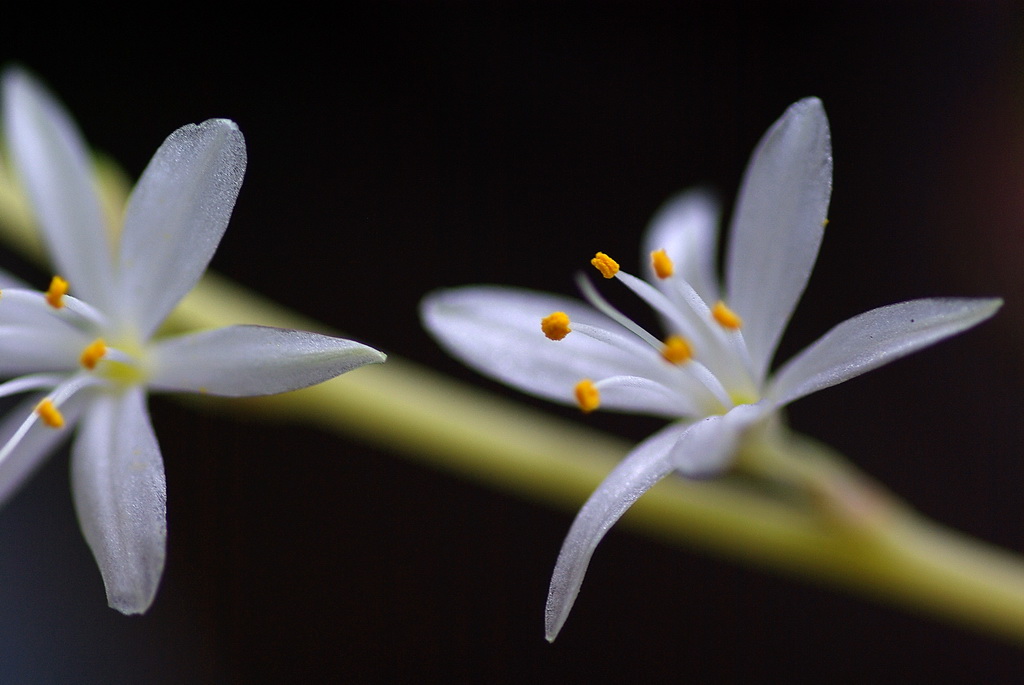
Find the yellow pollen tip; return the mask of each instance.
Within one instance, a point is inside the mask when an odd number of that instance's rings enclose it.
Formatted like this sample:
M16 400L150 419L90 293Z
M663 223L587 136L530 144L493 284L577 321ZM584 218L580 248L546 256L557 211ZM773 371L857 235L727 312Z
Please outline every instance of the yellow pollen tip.
M666 339L662 351L662 356L668 361L674 364L680 365L689 361L693 356L693 349L690 343L680 336L673 335Z
M80 362L83 367L90 370L94 369L97 364L107 353L107 348L103 339L97 339L85 347L80 357Z
M723 327L732 330L737 330L742 327L742 318L726 306L724 302L718 301L713 308L711 313L714 319Z
M600 393L592 381L588 379L583 379L575 387L575 397L582 412L589 413L597 409L600 404Z
M68 282L59 276L54 275L52 279L49 287L45 294L45 298L50 306L56 309L61 309L64 305L63 298L68 291Z
M618 263L606 254L602 252L597 252L591 262L591 264L598 269L604 278L609 279L613 278L618 272L620 267Z
M64 418L61 412L56 408L51 400L47 398L42 400L36 407L35 411L43 422L49 427L56 429L61 428L64 424Z
M547 338L554 341L559 341L566 337L572 330L569 326L570 320L567 314L563 312L556 311L541 320L541 329Z
M652 265L656 275L660 279L666 279L673 275L674 271L674 265L672 261L668 256L664 249L660 249L651 253Z

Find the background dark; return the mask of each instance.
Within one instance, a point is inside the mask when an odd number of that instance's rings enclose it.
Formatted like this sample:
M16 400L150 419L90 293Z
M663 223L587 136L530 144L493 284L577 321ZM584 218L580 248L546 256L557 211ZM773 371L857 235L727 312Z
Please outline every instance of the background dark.
M329 16L281 5L279 15L222 15L200 6L143 22L88 20L7 25L0 55L34 69L64 99L90 141L137 175L166 135L182 124L220 115L236 119L247 138L250 159L245 186L213 267L263 294L387 351L505 393L443 355L417 325L416 302L432 288L475 282L507 283L569 293L577 266L598 248L618 256L633 271L640 233L661 201L683 187L707 183L730 206L748 155L759 137L793 100L812 94L823 98L832 126L836 174L831 220L817 268L780 352L783 359L846 317L893 301L933 295L1001 295L1008 302L997 319L960 338L796 404L790 414L794 426L833 445L931 517L1024 553L1022 390L1024 123L1021 11L1011 2L847 3L803 5L724 2L645 4L379 3ZM0 513L0 681L24 683L227 683L287 681L406 682L1012 682L1024 679L1024 653L1016 646L855 597L660 544L616 528L602 544L572 616L554 646L542 639L542 610L549 573L573 512L549 509L329 434L202 413L158 397L150 403L168 470L170 540L166 576L152 611L129 619L106 608L100 577L77 528L68 490L66 452L59 453ZM658 422L596 414L587 423L634 438L648 434ZM28 277L49 278L16 261L3 262Z

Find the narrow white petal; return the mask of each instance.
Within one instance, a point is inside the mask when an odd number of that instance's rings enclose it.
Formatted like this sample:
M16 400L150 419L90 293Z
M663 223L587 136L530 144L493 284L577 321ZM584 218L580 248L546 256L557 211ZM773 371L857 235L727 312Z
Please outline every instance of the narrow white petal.
M997 299L950 299L915 300L879 308L854 317L838 325L787 363L775 376L768 393L769 398L781 406L811 393L837 384L965 330L992 316L1003 303Z
M646 280L660 286L669 296L673 296L673 289L665 287L666 281L659 279L655 274L651 264L651 253L663 248L674 264L674 277L681 278L688 282L705 302L716 302L719 298L716 271L718 232L720 213L718 204L709 192L697 189L680 193L669 199L657 212L648 227L644 238L641 259Z
M184 126L170 135L157 151L141 177L128 202L121 245L122 291L119 297L126 310L121 313L137 326L140 337L147 338L183 296L195 285L210 261L224 233L240 188L246 165L245 142L234 122L214 118L197 125Z
M149 385L155 390L196 392L228 396L244 396L265 395L295 390L319 383L366 364L384 362L385 355L369 347L350 340L294 330L257 326L232 326L158 341L152 347L152 373Z
M98 394L83 416L72 452L72 488L80 526L96 560L104 580L109 605L125 614L145 613L153 601L164 568L166 535L166 496L164 470L159 448L146 409L144 392L139 388L131 388L120 394Z
M487 286L475 286L434 292L421 302L421 318L425 327L449 353L480 372L528 393L570 405L576 405L573 392L576 383L585 378L597 380L613 376L658 377L665 363L652 348L635 337L617 334L618 325L587 305L576 300L524 290ZM566 312L571 322L602 329L614 344L573 332L560 341L548 340L541 330L541 320L555 311ZM612 401L602 402L602 409L628 409Z
M20 487L56 448L70 436L85 404L84 398L77 394L60 407L65 421L64 426L58 429L51 428L39 422L34 422L20 439L18 443L0 463L0 503L4 502L17 491ZM43 396L37 395L22 403L4 417L0 425L0 445L4 445L13 438L18 429L33 412L36 406Z
M820 247L831 192L832 162L828 123L821 102L815 98L807 98L792 105L764 136L753 153L742 183L733 220L726 268L727 304L743 318L745 337L753 360L756 383L763 380L782 333L808 281Z
M57 272L69 282L72 292L101 308L107 307L113 281L111 253L100 203L94 190L92 169L87 150L74 123L58 102L38 83L21 69L8 69L3 76L4 119L6 139L44 235Z
M637 499L673 470L680 470L690 475L702 475L721 470L735 452L741 432L763 414L761 408L748 405L721 416L710 417L688 426L677 424L668 426L641 443L611 472L580 510L561 548L552 578L545 611L545 625L547 640L554 640L568 616L582 583L591 557L597 545L611 527Z
M675 469L668 456L688 428L681 424L672 424L640 443L606 478L579 511L560 550L549 589L545 612L545 628L547 640L553 641L564 623L576 599L592 555L597 545L611 527L639 497Z

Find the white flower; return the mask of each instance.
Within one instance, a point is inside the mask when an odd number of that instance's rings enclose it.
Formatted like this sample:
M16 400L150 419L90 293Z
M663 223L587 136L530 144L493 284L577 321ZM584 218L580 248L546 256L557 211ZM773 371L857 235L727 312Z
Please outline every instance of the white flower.
M166 530L165 483L162 459L146 406L146 390L195 392L234 397L278 393L316 384L364 364L385 361L382 353L355 342L306 332L254 326L235 326L164 339L151 339L158 326L203 274L226 228L247 165L244 138L232 121L218 119L177 129L158 149L129 198L119 241L110 239L94 189L89 156L73 123L57 102L25 73L12 69L3 76L4 122L8 147L23 181L58 273L46 294L18 286L10 276L0 275L0 296L0 377L15 377L0 385L0 396L33 391L38 394L0 423L0 498L6 498L75 425L79 426L72 451L72 486L79 523L101 570L110 606L126 614L144 612L152 603L164 567Z
M547 638L554 639L571 609L594 549L606 532L635 500L670 472L702 477L726 469L752 427L795 399L844 381L970 327L992 315L1002 303L995 299L923 299L875 309L840 324L771 375L767 372L778 342L810 275L823 236L830 193L832 165L828 123L820 100L809 98L793 104L760 141L747 168L734 215L723 291L715 281L718 209L706 195L692 191L669 201L655 217L644 241L647 281L624 273L610 257L599 252L592 263L608 278L617 278L660 314L670 334L661 341L603 301L590 281L581 275L578 283L591 306L572 299L499 287L469 287L432 293L421 305L424 324L449 352L483 372L527 392L590 411L598 407L663 416L677 420L638 445L604 481L581 509L562 547L552 579L546 611Z

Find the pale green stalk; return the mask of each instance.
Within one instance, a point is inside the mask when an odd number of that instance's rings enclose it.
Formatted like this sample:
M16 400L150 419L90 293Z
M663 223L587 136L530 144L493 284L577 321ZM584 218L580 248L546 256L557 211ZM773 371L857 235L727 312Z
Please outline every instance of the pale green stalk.
M670 477L642 497L623 518L624 523L659 539L692 545L856 590L1024 642L1024 560L926 521L825 447L773 424L741 454L736 470L745 476L696 483ZM217 403L226 410L259 412L261 416L300 421L380 446L533 499L575 510L630 448L625 442L452 380L391 354L386 364L357 370L318 386L285 395ZM324 331L324 327L306 320L219 276L209 274L178 308L169 325L182 329L206 328L243 322ZM40 254L26 205L0 166L0 237L32 257ZM115 169L99 166L113 216L121 206L127 187Z

